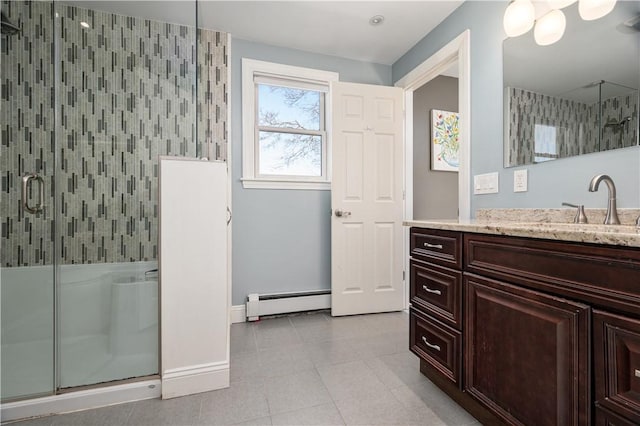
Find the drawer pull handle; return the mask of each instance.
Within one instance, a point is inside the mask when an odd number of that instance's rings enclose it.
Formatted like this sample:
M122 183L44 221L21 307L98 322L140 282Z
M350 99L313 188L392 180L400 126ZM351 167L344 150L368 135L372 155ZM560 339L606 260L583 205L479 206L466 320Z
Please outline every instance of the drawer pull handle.
M438 345L432 344L427 341L426 337L422 336L422 340L425 344L427 346L432 349L439 351L441 350L440 346Z
M437 294L435 295L440 295L442 294L441 290L433 289L428 288L426 285L423 285L422 288L426 291L430 293Z
M636 369L635 369L634 373L635 377L636 377L640 378L640 370Z
M424 245L424 247L428 248L443 249L443 245L441 244L432 244L425 242Z

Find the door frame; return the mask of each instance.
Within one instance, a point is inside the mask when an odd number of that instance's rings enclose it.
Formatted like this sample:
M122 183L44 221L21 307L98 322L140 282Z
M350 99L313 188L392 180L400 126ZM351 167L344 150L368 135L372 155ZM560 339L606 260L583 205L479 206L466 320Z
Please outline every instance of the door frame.
M426 83L433 79L449 68L454 62L458 61L458 109L460 117L460 166L458 174L458 220L467 220L471 218L471 144L470 123L471 117L470 70L470 30L467 29L396 82L395 86L404 89L405 109L405 174L404 179L405 183L404 220L413 220L413 93ZM406 309L409 305L409 290L407 273L404 284ZM405 251L409 246L409 229L405 228L404 242ZM407 250L404 257L405 261L405 271L409 272L409 254Z

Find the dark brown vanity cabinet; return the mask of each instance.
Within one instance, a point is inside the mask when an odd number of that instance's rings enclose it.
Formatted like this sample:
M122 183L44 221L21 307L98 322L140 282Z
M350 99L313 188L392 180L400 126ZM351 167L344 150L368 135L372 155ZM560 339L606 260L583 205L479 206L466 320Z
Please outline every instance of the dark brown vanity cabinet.
M517 425L640 425L640 249L633 248L452 231L411 228L411 284L410 349L421 358L421 371L473 414L488 411L492 417L483 418L483 424L498 423Z

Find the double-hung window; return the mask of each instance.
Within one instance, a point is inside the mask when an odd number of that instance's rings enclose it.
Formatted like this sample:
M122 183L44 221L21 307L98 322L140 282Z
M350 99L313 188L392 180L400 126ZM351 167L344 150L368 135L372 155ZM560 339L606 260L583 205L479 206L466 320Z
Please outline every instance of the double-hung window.
M307 189L329 189L329 135L327 123L330 81L339 79L336 73L251 60L243 59L243 180L244 188Z

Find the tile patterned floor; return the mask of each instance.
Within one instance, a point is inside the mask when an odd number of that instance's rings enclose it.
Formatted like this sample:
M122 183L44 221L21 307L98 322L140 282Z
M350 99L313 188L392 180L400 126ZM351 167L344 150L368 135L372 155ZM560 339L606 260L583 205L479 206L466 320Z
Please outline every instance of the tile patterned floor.
M19 422L16 426L117 425L194 425L427 425L478 426L477 421L419 373L419 359L408 351L408 315L404 312L333 318L325 312L265 319L255 323L234 324L231 328L231 386L227 389L164 401L150 400Z

